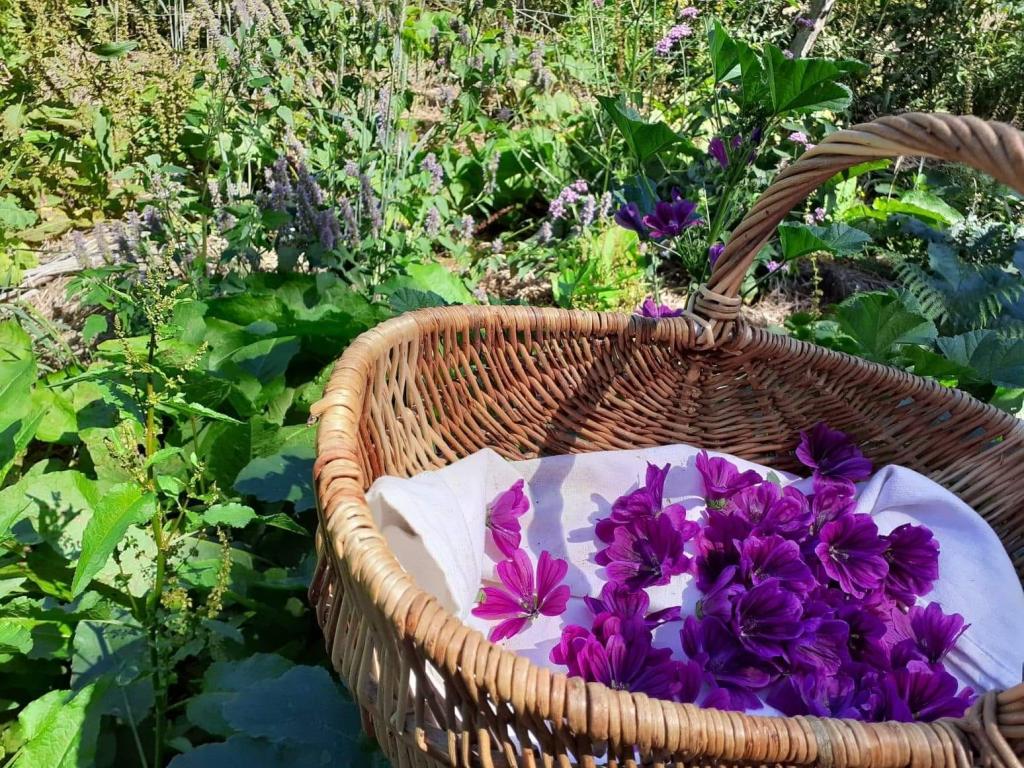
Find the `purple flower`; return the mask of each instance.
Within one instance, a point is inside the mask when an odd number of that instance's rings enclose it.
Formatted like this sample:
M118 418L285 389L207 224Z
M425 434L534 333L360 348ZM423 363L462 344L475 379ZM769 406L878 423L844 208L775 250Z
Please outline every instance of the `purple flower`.
M665 36L658 41L655 46L655 52L662 56L666 56L670 54L678 41L684 38L691 36L693 31L689 24L683 23L672 27Z
M811 520L811 533L817 535L824 525L854 512L856 506L854 497L855 487L847 481L839 482L834 482L815 476L814 481L814 493L810 498Z
M795 20L796 25L802 27L810 29L814 27L814 21L806 17L798 16Z
M888 626L876 612L862 605L849 604L838 608L836 618L846 623L848 628L847 649L850 657L853 661L860 662L882 669L887 668L889 656L885 641Z
M654 212L644 217L643 222L648 227L651 237L657 239L674 237L680 234L686 229L700 224L701 220L695 213L697 204L682 198L676 190L671 202L661 201L656 203Z
M586 596L583 601L595 616L595 627L601 625L609 618L613 617L626 622L639 618L643 621L646 628L650 630L669 622L681 620L681 608L676 606L648 613L650 601L646 592L642 590L633 590L621 584L607 581L602 588L601 595L597 598Z
M697 618L713 617L727 623L732 620L734 603L739 596L745 592L744 586L736 581L738 569L734 564L723 569L713 584L708 588L697 602L695 611Z
M936 666L946 656L969 626L964 623L964 618L958 614L945 614L938 603L932 602L925 607L915 606L911 608L908 615L914 643L926 662Z
M715 265L725 249L725 245L722 243L716 243L708 248L708 259L711 266Z
M868 693L857 686L851 677L844 675L838 676L804 673L785 678L780 684L767 698L768 703L787 716L810 715L820 717L830 717L852 719L861 719L861 708Z
M791 486L783 489L771 482L763 482L758 485L746 488L732 497L730 501L733 512L748 522L754 532L764 535L777 534L787 538L800 539L807 533L811 520L811 512L808 500L799 490Z
M680 634L683 649L690 660L697 663L705 672L705 680L714 686L725 688L727 693L748 693L765 687L773 682L776 673L762 659L746 650L737 639L736 634L724 623L712 616L700 620L688 615ZM758 705L757 698L735 701L730 696L718 697L710 703L706 699L703 705L723 708L746 708L746 704Z
M614 215L614 219L617 224L624 228L635 232L643 238L647 235L647 230L643 222L643 216L636 203L631 202L622 206Z
M707 523L699 531L696 541L698 555L696 559L696 580L699 589L705 592L710 590L724 570L730 566L739 566L740 556L737 544L751 534L751 526L740 516L729 511L721 510L710 507L705 511Z
M788 642L801 636L803 629L800 619L802 611L800 599L792 593L781 588L777 580L770 579L754 587L741 596L735 606L734 624L739 641L748 651L766 659L783 655Z
M677 15L681 18L696 18L699 14L699 10L692 6L688 6L681 9Z
M616 528L612 543L597 553L595 559L597 563L606 567L610 579L634 589L669 583L671 577L684 572L689 568L690 558L682 551L687 537L677 529L669 518L663 515L652 518L640 518L630 525Z
M774 273L778 271L784 267L784 263L773 259L768 261L765 265L769 273Z
M748 537L741 545L740 571L744 579L755 586L763 583L774 578L782 588L797 594L808 594L817 584L811 571L802 559L800 549L796 542L773 535L762 538L757 536Z
M804 132L800 131L795 131L789 134L788 139L790 142L805 145L809 142L808 138Z
M433 151L426 155L421 163L421 169L430 175L430 179L429 192L433 194L439 191L444 181L444 171Z
M710 506L721 506L722 502L731 498L737 493L745 488L761 483L761 478L755 471L751 470L740 473L732 463L721 457L709 457L706 451L701 451L695 461L695 465L703 480L705 491L705 501Z
M723 170L729 167L729 163L728 152L725 143L721 137L715 136L709 143L708 150L708 154L716 160Z
M974 698L973 690L968 687L957 693L958 683L956 678L943 669L931 668L919 662L912 662L905 667L893 671L890 681L892 686L887 696L885 716L889 719L906 722L919 721L931 721L945 717L961 718Z
M670 649L652 649L650 634L636 624L622 624L622 632L611 633L605 637L597 636L578 626L571 626L563 630L562 639L549 655L552 662L567 666L570 676L577 676L591 682L599 682L613 689L644 693L655 698L674 698L679 691L683 677L678 668L681 663L672 661Z
M845 622L831 617L826 611L823 615L809 615L813 610L805 610L803 618L803 633L799 638L788 645L785 655L794 669L829 677L835 675L849 656L847 649L849 628Z
M531 561L523 550L516 550L511 559L497 564L497 571L504 588L483 587L483 600L471 611L474 616L487 619L503 619L490 632L489 639L493 642L518 634L538 615L556 616L564 613L570 593L569 587L560 583L567 573L568 565L565 560L552 558L548 551L542 551L536 569L536 581Z
M812 429L801 432L801 439L796 451L797 456L802 464L815 470L815 476L822 476L830 478L839 478L855 482L865 479L871 475L872 465L846 433L831 429L823 422L818 422Z
M886 593L891 597L907 605L913 605L917 596L927 594L931 589L939 574L938 562L939 546L932 533L927 527L905 524L898 527L886 536L882 537L888 546L883 554L890 568L885 582Z
M511 558L521 545L521 529L519 519L529 509L529 501L524 492L524 481L520 479L508 489L500 494L490 506L487 515L486 524L497 547L506 558Z
M879 588L888 573L888 565L882 554L886 548L886 543L879 537L876 525L868 515L856 514L842 517L825 525L819 535L819 543L814 549L827 575L838 582L842 590L853 597L862 598L866 592Z
M671 465L667 464L660 468L655 465L648 463L646 471L645 485L630 493L620 497L613 503L610 517L600 520L595 527L596 538L605 543L609 543L613 540L615 528L629 524L640 518L650 518L665 514L688 541L698 532L699 526L694 522L685 520L686 509L680 504L673 504L663 508L663 499L664 483ZM675 316L663 314L659 316Z
M683 315L683 309L674 309L668 305L656 303L652 297L647 297L638 309L633 313L642 317L652 318L675 317Z

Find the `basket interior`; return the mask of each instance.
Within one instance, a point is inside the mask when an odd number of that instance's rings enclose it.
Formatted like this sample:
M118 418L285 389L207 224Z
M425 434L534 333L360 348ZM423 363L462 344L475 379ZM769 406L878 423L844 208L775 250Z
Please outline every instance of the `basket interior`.
M799 469L793 452L799 431L821 420L854 435L875 464L897 463L922 472L962 497L988 519L1002 539L1019 574L1024 574L1024 483L1019 482L1024 438L1018 420L956 391L908 374L756 329L743 334L743 342L708 352L695 351L650 323L620 319L620 327L598 327L586 332L540 321L520 329L484 321L459 327L433 326L395 341L378 356L370 377L359 434L364 485L384 474L407 476L446 464L488 445L511 460L567 453L647 447L681 442L726 452L779 469Z

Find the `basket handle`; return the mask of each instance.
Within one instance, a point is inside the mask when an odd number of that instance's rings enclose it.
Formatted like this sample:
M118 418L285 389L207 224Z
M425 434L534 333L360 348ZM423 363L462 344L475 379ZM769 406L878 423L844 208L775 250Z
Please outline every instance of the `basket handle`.
M986 173L1024 195L1024 133L1005 123L987 122L975 117L944 114L907 113L899 116L885 117L833 133L780 173L735 229L713 269L709 282L692 297L690 310L714 324L732 322L738 317L741 301L738 295L744 276L761 248L773 235L777 226L795 206L835 174L865 161L906 155L927 157L963 163Z

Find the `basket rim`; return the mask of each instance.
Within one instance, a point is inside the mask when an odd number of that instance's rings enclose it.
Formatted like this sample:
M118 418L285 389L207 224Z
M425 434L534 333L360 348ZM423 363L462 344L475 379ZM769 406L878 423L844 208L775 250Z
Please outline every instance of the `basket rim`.
M687 317L652 319L615 313L518 306L456 306L417 310L387 320L357 337L336 362L322 399L310 409L318 423L314 483L319 527L327 554L336 565L344 560L346 569L382 613L399 641L412 642L438 668L463 678L471 693L513 703L515 711L551 722L559 715L577 738L609 745L641 742L629 732L645 731L644 745L655 750L708 756L723 760L861 765L883 768L915 763L966 766L972 763L964 734L971 729L964 720L947 718L931 722L869 722L808 716L774 717L705 708L617 690L552 671L491 642L442 606L436 597L420 588L412 575L402 567L377 528L365 498L363 472L358 460L358 432L368 393L367 378L379 357L403 343L415 343L425 332L479 328L528 333L543 330L571 331L596 336L629 336L632 343L663 343L702 354L737 354L751 345L784 344L796 351L816 354L835 364L854 364L869 372L898 377L918 395L944 398L959 413L966 408L1005 423L999 426L1024 441L1024 426L1013 416L960 391L910 373L737 322L712 350L699 346ZM1024 685L993 694L1000 705L1024 699Z

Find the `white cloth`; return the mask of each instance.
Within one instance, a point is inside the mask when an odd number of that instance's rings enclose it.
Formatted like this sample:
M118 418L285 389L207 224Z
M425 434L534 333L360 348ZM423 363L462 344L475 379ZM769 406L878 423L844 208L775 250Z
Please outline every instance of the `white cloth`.
M537 664L563 671L547 659L551 648L557 643L563 626L574 623L589 626L591 616L581 598L598 594L605 581L602 568L593 561L598 545L593 534L595 522L609 514L613 500L643 483L647 463L672 465L665 483L665 503L683 502L689 519L697 520L703 506L701 477L693 465L700 450L683 444L640 450L590 453L508 462L488 448L451 465L407 479L381 477L366 494L372 512L400 562L418 583L468 624L486 634L494 623L471 615L482 583L495 580L495 563L502 558L486 533L486 506L518 479L524 479L531 509L522 517L523 545L535 562L544 548L570 564L566 580L573 596L563 616L538 618L524 632L501 643ZM924 602L938 601L947 613L960 613L971 625L947 660L947 668L963 683L981 691L1012 686L1021 681L1024 650L1024 591L996 534L979 515L950 492L920 474L899 466L886 466L858 488L857 512L870 513L883 534L906 522L928 525L940 543L939 580ZM692 613L699 593L690 574L682 574L667 585L648 589L652 610L683 604L684 615ZM733 461L741 471L753 469L764 477L773 472L783 483L809 490L809 481L726 455L713 453ZM677 622L657 629L655 646L671 648L682 659Z

